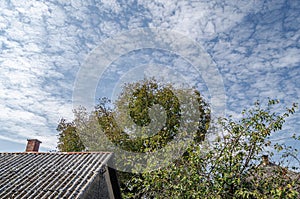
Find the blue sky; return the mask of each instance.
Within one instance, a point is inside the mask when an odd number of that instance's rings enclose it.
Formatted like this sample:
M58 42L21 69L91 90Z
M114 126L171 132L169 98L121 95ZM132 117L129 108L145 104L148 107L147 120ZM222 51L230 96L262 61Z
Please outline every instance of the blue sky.
M0 109L0 151L24 151L26 138L37 138L41 140L44 151L55 149L57 140L56 126L61 117L72 119L74 87L79 71L86 63L94 49L120 34L140 28L162 29L183 35L201 46L215 64L224 85L226 114L231 114L238 117L241 110L249 106L258 99L264 101L269 97L281 100L284 106L300 101L300 2L292 0L239 1L235 0L227 1L221 0L209 1L127 0L105 0L101 1L91 0L74 0L68 1L58 0L24 1L2 0L0 4ZM165 77L170 78L167 64L189 82L210 98L205 81L205 72L195 76L190 63L178 54L160 49L137 49L121 56L110 64L107 70L107 79L103 78L98 83L95 96L99 97L105 94L113 96L112 87L106 86L107 81L116 81L122 77L122 81L142 74L141 70ZM293 144L288 137L294 133L299 133L300 115L298 111L293 117L288 120L284 131L275 134L273 139ZM133 63L135 68L127 72Z

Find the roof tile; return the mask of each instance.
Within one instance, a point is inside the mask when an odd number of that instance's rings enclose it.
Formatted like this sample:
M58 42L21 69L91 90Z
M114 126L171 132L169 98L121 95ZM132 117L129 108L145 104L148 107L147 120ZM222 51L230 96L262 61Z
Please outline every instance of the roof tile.
M87 184L92 181L99 172L102 172L104 167L112 156L113 153L105 152L55 153L44 153L33 152L29 153L0 153L0 198L77 198L84 192L87 187Z

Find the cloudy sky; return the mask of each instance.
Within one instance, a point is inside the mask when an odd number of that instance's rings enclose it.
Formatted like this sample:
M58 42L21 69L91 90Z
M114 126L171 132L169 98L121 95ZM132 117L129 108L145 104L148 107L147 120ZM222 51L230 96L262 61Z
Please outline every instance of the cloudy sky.
M251 1L225 0L204 1L132 0L48 0L34 1L2 0L0 4L0 126L0 151L24 151L27 137L41 139L44 152L55 149L57 140L56 126L61 117L71 120L73 116L74 99L84 100L85 94L78 97L78 92L84 93L85 89L93 86L91 99L105 96L112 97L118 94L121 83L138 79L146 75L167 79L171 82L187 83L198 88L212 104L218 107L224 106L226 114L237 115L242 109L250 106L256 100L265 101L268 97L279 99L283 107L299 101L300 95L300 1L290 0L255 0ZM299 133L300 121L300 114L296 113L293 118L289 119L284 130L274 135L274 140L294 144L288 137L294 133ZM183 44L197 45L201 50L195 54L179 49ZM147 35L149 28L156 31L155 38L164 42L150 43ZM200 61L209 57L209 62L204 60L203 65L208 63L209 67L196 70L199 62L195 61L201 51ZM175 41L164 41L170 35L174 35ZM114 56L102 54L113 51ZM136 35L136 30L147 30ZM93 63L98 71L94 74ZM89 81L90 75L94 75L93 80ZM102 50L108 46L110 51Z

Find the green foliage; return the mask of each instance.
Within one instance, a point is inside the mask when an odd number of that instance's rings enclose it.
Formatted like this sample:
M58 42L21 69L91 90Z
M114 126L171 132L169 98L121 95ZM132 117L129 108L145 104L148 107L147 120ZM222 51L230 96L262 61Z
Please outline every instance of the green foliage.
M190 121L182 121L183 112L187 111L192 116L196 115L195 132L191 132L194 136L193 142L189 146L184 154L166 166L155 170L150 167L142 173L134 173L118 172L119 178L124 198L239 198L300 198L300 173L292 172L289 167L284 166L283 161L293 158L300 162L292 147L277 143L272 143L269 138L275 132L281 130L286 119L296 112L297 104L281 112L277 111L279 100L270 100L266 105L262 105L257 101L252 108L243 111L241 118L237 120L231 117L221 118L215 123L211 125L210 108L197 91L190 89L176 89L169 85L162 85L151 79L124 86L123 92L115 103L111 104L110 100L104 97L90 114L83 107L75 111L75 120L71 123L66 123L63 119L57 129L62 132L59 138L59 148L67 151L71 150L114 151L117 147L127 151L149 154L163 148L180 133L179 129ZM197 102L196 110L186 109L181 102L180 96L194 96ZM282 154L282 158L278 159L276 163L261 163L261 156L266 153L271 160L276 150ZM158 125L150 128L152 121ZM300 138L294 135L295 141ZM297 165L293 165L292 169L296 169ZM207 130L210 125L210 135ZM122 160L116 159L116 163Z
M194 132L189 132L193 137L195 142L199 143L204 140L210 121L210 109L208 105L202 98L199 92L193 89L176 89L169 85L162 85L153 79L145 80L132 84L125 85L121 94L115 104L115 108L110 110L110 101L105 98L96 107L95 112L101 129L104 136L114 143L118 147L126 151L144 153L150 153L162 148L168 144L179 133L180 121L186 124L190 121L182 121L181 114L183 104L180 104L181 96L188 98L192 96L196 99L196 110L188 110L190 114L197 116ZM143 181L142 175L122 172L119 172L119 177L124 196L128 196L136 192L139 188L132 189L130 183L130 179L134 178L139 181ZM122 160L116 160L116 164L123 164ZM95 148L89 148L95 150L99 150L99 146ZM128 133L122 130L127 129ZM126 157L127 160L133 157ZM91 146L95 144L88 144Z
M154 79L145 80L132 84L125 85L123 92L115 103L115 109L111 110L104 107L109 101L105 98L96 108L96 112L100 126L104 131L106 136L119 147L125 150L135 152L151 152L162 148L178 134L178 130L180 126L181 112L180 102L177 95L179 91L181 95L191 96L192 94L196 99L198 103L198 116L197 132L191 132L191 134L195 134L195 138L199 141L204 140L205 134L210 121L210 110L208 104L204 102L198 91L190 89L176 89L169 85L161 85ZM125 129L133 133L132 134L122 131ZM150 123L154 124L152 127Z
M61 119L56 130L60 132L59 135L59 140L57 148L58 146L59 151L66 152L79 152L84 150L85 148L78 134L75 126L74 123L68 123L64 120L66 119Z
M234 121L231 117L220 119L218 123L223 131L222 135L212 141L205 142L200 145L196 143L188 149L188 155L181 158L169 165L168 167L153 171L143 172L139 178L132 178L128 184L135 193L124 195L125 198L232 198L295 198L299 197L300 185L300 174L290 171L286 167L271 163L265 165L259 164L261 156L264 152L266 147L272 147L271 143L268 139L272 133L281 129L286 118L291 114L295 112L296 105L281 114L272 111L272 107L278 103L278 101L270 100L267 107L262 107L257 101L253 108L243 111L242 120Z

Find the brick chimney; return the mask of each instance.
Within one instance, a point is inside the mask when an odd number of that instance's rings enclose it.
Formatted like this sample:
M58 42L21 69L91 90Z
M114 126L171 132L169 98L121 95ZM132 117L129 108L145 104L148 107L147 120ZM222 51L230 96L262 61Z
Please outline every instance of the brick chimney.
M264 166L270 165L269 159L268 155L263 155L262 158L262 162Z
M36 139L27 139L26 153L27 152L38 152L39 150L40 143L42 143L42 142Z

